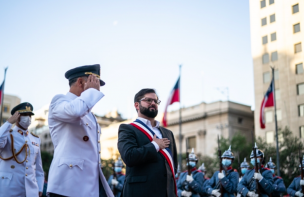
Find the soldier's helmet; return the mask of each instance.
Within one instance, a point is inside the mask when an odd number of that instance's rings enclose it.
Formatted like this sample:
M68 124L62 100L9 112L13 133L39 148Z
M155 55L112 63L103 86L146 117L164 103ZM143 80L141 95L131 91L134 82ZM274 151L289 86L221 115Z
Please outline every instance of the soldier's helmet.
M304 168L304 156L303 154L302 165L303 170ZM301 167L301 165L298 166Z
M269 162L264 166L267 168L274 169L276 167L275 163L272 162L272 158L270 156Z
M120 157L119 157L117 161L115 163L115 167L123 167L123 163Z
M189 155L189 161L193 161L197 162L198 160L194 152L194 148L192 148L192 151Z
M200 170L203 172L206 172L206 169L203 162L202 165L197 169Z
M240 167L243 168L249 168L250 166L248 162L247 163L246 158L243 159L245 160L241 163Z
M256 154L257 157L262 157L262 159L264 159L264 155L263 151L262 151L259 149L258 148L255 142ZM254 154L252 150L250 157L250 158L254 158Z
M221 157L222 158L227 158L234 159L235 158L233 152L231 152L231 145L230 145L228 150L225 151Z

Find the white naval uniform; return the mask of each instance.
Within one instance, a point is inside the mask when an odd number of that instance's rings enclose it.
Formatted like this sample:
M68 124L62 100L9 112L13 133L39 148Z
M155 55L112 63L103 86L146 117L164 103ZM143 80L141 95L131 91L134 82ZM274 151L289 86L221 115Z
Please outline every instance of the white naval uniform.
M47 192L72 197L99 197L99 181L100 180L108 197L114 197L112 192L102 172L100 160L100 145L99 141L101 132L95 116L90 112L93 107L104 95L96 89L91 88L86 90L78 97L69 91L66 95L56 95L52 101L49 110L49 126L54 148L54 157L49 172L48 187Z
M28 155L26 160L21 164L17 163L14 159L7 160L7 161L0 159L0 197L37 197L39 193L43 191L44 174L42 166L40 150L40 139L34 136L30 133L16 126L10 131L12 124L7 122L1 126L0 131L0 154L2 158L7 158L12 156L11 145L11 141L10 134L12 134L14 138L14 146L15 152L18 152L22 146L26 143L29 145ZM26 155L25 148L17 157L18 161L23 161Z

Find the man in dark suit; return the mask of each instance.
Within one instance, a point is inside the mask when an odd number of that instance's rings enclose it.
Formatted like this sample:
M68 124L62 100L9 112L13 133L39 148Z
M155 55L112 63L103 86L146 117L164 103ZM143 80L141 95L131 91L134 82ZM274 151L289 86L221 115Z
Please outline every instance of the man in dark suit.
M154 89L141 89L135 96L134 101L134 105L138 114L137 120L131 124L123 124L119 126L118 143L118 148L122 158L126 165L126 177L124 186L121 197L176 197L176 192L175 173L177 169L177 155L175 142L173 134L171 131L159 126L161 124L154 119L157 115L160 102Z

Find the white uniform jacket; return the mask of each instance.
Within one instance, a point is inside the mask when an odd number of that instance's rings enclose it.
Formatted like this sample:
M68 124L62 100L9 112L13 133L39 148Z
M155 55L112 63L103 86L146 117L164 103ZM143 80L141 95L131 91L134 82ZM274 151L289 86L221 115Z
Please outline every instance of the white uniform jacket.
M1 126L0 131L0 154L2 158L7 158L12 156L11 145L12 143L10 135L11 133L13 135L14 145L15 152L17 153L26 142L29 146L29 150L27 150L27 159L21 164L17 163L14 159L6 160L0 159L0 197L23 197L27 196L38 197L39 191L42 192L43 188L44 176L41 159L40 148L40 139L34 136L30 133L16 126L11 130L12 124L7 122ZM17 156L17 160L21 162L25 159L26 155L25 149L23 149L21 153Z
M50 132L54 147L54 157L50 167L47 192L55 193L61 195L72 197L99 197L99 180L100 180L108 197L113 197L113 194L102 172L100 160L100 142L99 142L101 131L96 119L94 115L90 111L95 104L104 96L100 91L90 88L82 93L79 97L69 92L65 95L56 95L52 100L49 110L49 124Z

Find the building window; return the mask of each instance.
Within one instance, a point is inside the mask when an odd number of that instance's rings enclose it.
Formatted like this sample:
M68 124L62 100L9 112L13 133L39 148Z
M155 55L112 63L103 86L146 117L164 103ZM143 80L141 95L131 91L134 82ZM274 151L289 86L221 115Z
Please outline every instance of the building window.
M266 0L261 0L263 1L260 1L261 8L267 7L266 6Z
M281 98L280 89L276 89L275 92L275 96L276 100L280 100Z
M47 133L46 135L45 133L44 138L47 139L48 137Z
M191 149L193 148L196 149L196 137L194 136L190 137L188 137L187 141L188 139L188 147L186 148Z
M271 61L275 61L278 60L278 55L277 51L273 52L271 54Z
M274 4L274 0L269 0L269 5Z
M265 119L266 123L274 122L273 121L273 115L272 111L269 111L265 112Z
M303 95L304 93L304 83L300 83L302 84L298 84L297 87L297 94L299 95Z
M304 72L303 67L303 63L298 63L300 64L296 64L296 74L302 74Z
M275 22L275 14L271 14L273 15L270 15L270 23Z
M52 147L52 142L49 142L49 146L48 144L49 148Z
M262 18L261 21L262 26L265 26L267 24L267 20L266 17L264 18Z
M282 119L282 112L279 108L277 111L277 121L281 121Z
M301 43L297 43L296 45L295 43L295 53L298 53L302 51Z
M242 124L243 122L243 118L239 117L238 120L238 124Z
M273 143L274 141L274 132L273 131L269 131L267 132L266 133L266 143Z
M304 138L304 125L299 127L300 134L300 138Z
M269 63L269 54L267 53L263 55L262 58L262 63L264 64Z
M299 23L297 24L296 24L292 27L294 27L294 33L300 32L300 23Z
M47 146L47 144L45 142L43 145L44 150L46 150Z
M269 83L270 81L270 72L265 72L263 75L263 82L265 83Z
M275 41L276 39L276 32L275 32L271 34L271 41Z
M3 112L8 113L9 113L10 110L8 105L3 105Z
M277 80L279 79L279 70L275 70L274 73L274 79Z
M268 35L262 37L262 44L267 44L268 43L268 39L267 36Z
M299 12L299 4L296 4L292 6L292 11L294 15L296 13Z
M304 115L304 104L302 104L298 106L299 114L300 117L303 117Z

